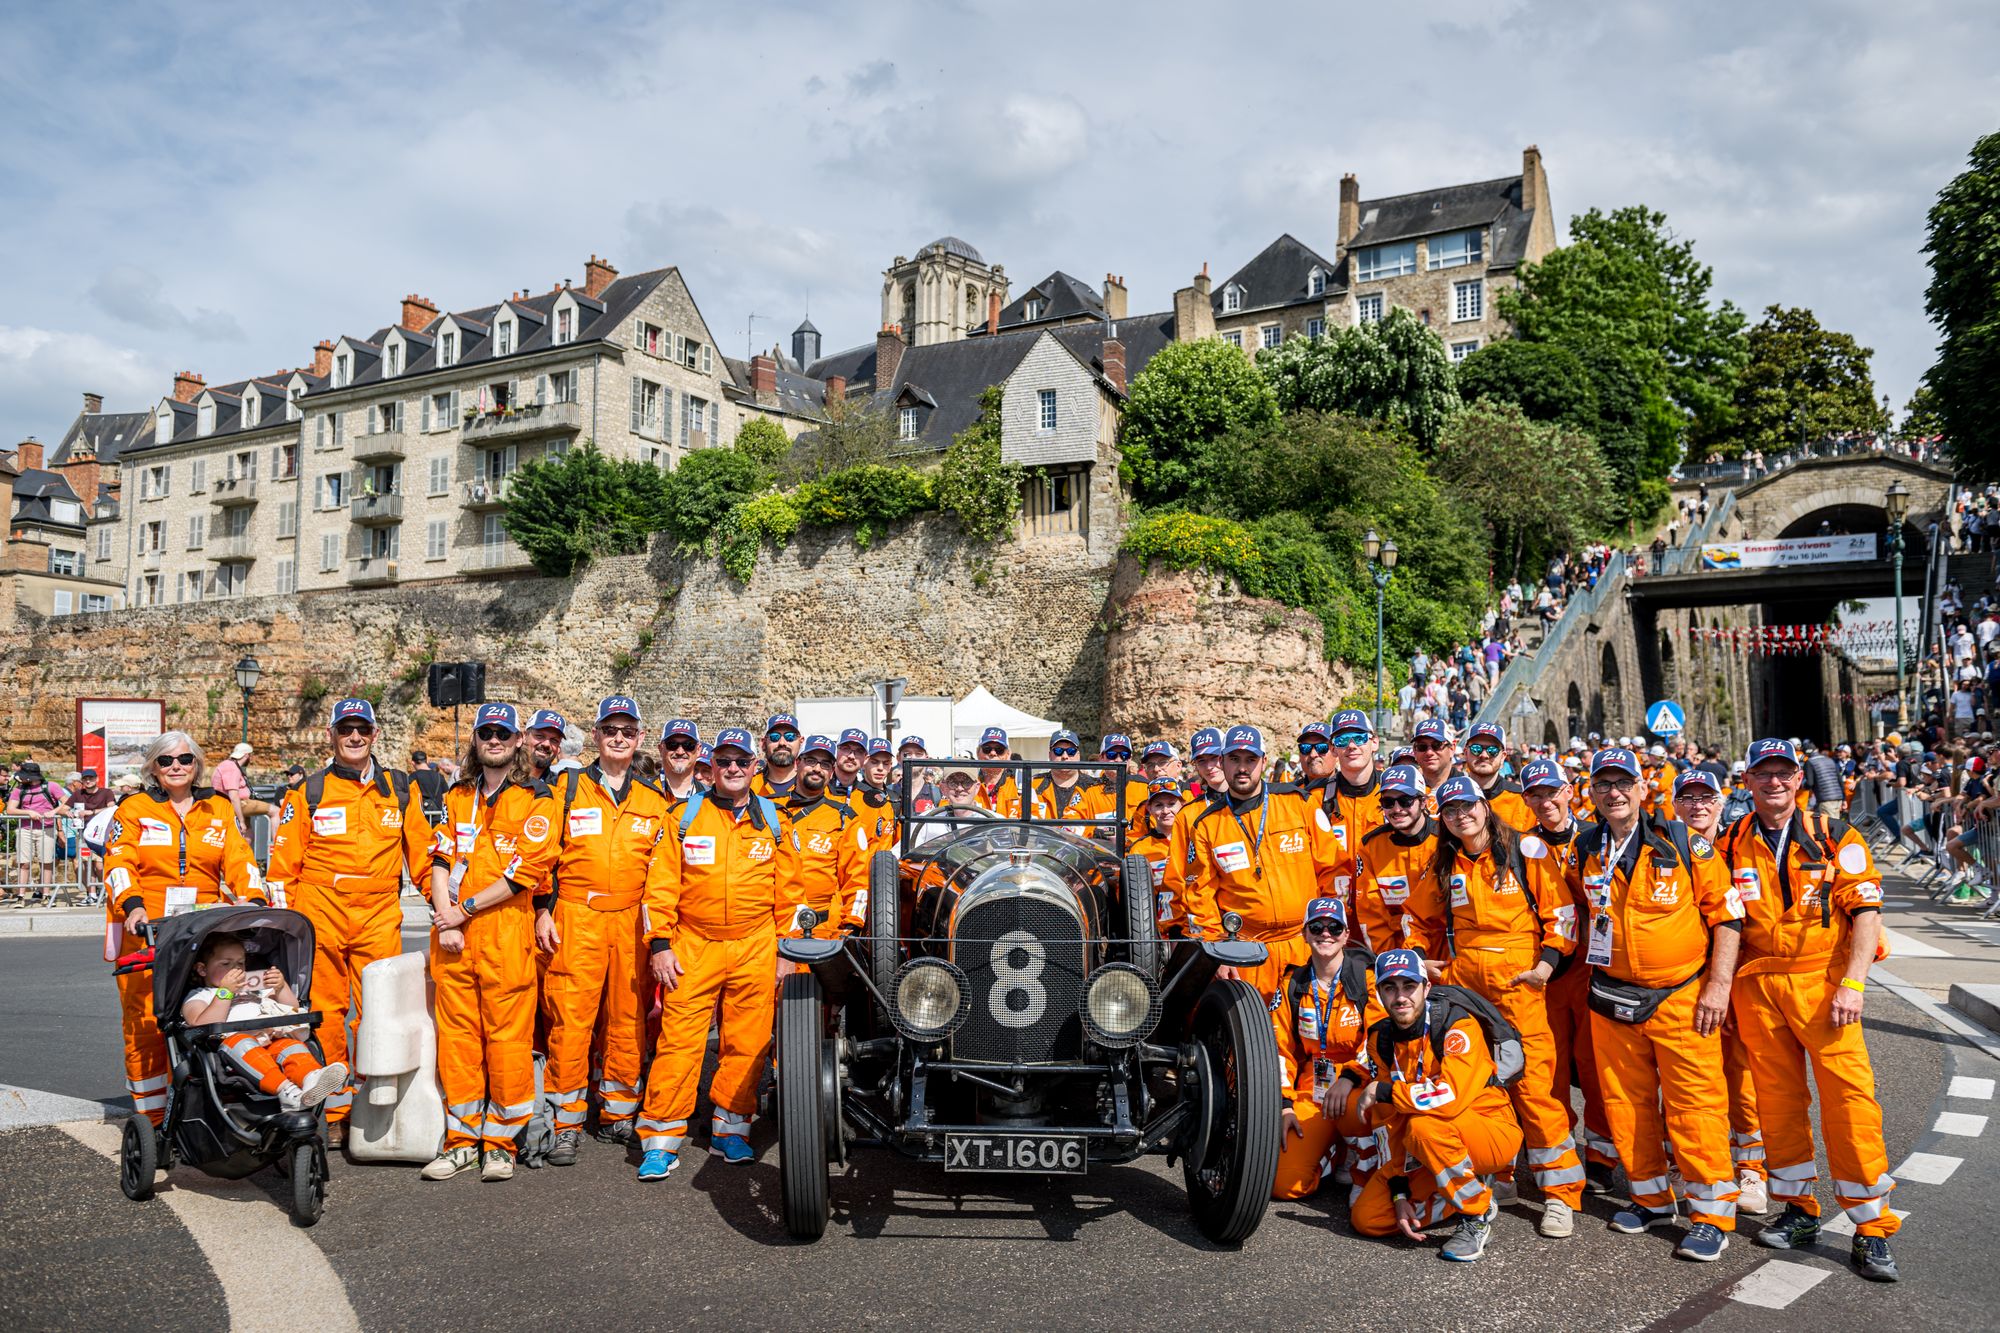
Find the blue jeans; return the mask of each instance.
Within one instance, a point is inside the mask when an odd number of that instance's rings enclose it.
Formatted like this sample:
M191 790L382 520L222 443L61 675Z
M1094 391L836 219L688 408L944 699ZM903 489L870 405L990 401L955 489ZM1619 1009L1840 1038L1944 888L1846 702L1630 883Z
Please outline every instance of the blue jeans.
M1875 809L1875 816L1889 831L1892 839L1900 840L1901 832L1898 814L1898 800L1893 796Z

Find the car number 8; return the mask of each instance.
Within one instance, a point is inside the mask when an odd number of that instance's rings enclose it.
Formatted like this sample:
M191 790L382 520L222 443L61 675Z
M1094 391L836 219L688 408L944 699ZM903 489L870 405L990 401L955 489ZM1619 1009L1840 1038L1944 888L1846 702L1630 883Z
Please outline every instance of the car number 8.
M1025 1028L1039 1021L1047 1007L1047 992L1040 979L1047 959L1043 943L1025 930L1010 931L994 941L989 959L995 980L988 997L989 1012L996 1022L1008 1028ZM1015 967L1010 956L1017 948L1028 955L1027 966ZM1026 997L1019 1009L1010 1005L1009 998L1018 992Z

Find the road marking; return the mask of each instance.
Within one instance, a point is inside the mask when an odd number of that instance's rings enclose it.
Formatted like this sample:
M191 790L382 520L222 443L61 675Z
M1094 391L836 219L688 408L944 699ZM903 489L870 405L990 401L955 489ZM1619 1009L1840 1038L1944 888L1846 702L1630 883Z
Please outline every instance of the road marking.
M1792 1261L1771 1260L1753 1271L1735 1285L1729 1292L1730 1299L1748 1305L1775 1310L1782 1310L1831 1275L1830 1270Z
M1946 1182L1963 1162L1963 1158L1922 1152L1916 1152L1909 1155L1899 1167L1892 1173L1899 1183L1941 1184Z
M1996 1079L1962 1076L1953 1076L1947 1090L1947 1096L1951 1097L1982 1100L1992 1100L1995 1093Z
M1913 958L1946 958L1954 956L1947 951L1898 931L1885 928L1883 933L1891 947L1891 956Z
M1857 1224L1842 1211L1836 1214L1822 1223L1822 1233L1849 1237L1854 1234ZM1908 1210L1892 1209L1890 1211L1898 1221L1905 1219L1909 1216Z
M184 1179L168 1185L155 1199L172 1210L206 1257L224 1290L231 1330L256 1330L300 1326L316 1329L359 1330L360 1324L340 1280L323 1253L260 1188L243 1181L226 1182L202 1176L187 1167ZM114 1162L119 1159L122 1124L81 1122L60 1125L59 1129Z
M1961 1112L1940 1112L1932 1129L1937 1133L1968 1137L1978 1137L1984 1133L1988 1120L1988 1116Z

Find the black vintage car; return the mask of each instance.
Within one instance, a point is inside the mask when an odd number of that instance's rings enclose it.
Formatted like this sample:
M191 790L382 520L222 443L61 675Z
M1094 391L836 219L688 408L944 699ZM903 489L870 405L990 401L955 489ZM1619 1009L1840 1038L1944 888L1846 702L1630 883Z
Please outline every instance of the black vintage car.
M1120 794L1116 822L1006 818L954 807L906 820L899 849L875 852L860 932L835 938L824 926L780 944L781 957L799 966L781 984L775 1039L783 1214L789 1232L804 1239L823 1235L829 1216L829 1176L859 1147L885 1148L959 1172L1077 1175L1159 1151L1182 1163L1193 1220L1203 1236L1238 1243L1255 1231L1271 1193L1279 1150L1281 1103L1278 1055L1267 1008L1254 988L1217 970L1263 962L1264 946L1232 938L1174 941L1158 937L1150 869L1143 856L1124 857L1123 764L1075 765L1113 774ZM1052 765L1016 762L1002 765L1023 791ZM908 810L912 765L904 766L902 809Z

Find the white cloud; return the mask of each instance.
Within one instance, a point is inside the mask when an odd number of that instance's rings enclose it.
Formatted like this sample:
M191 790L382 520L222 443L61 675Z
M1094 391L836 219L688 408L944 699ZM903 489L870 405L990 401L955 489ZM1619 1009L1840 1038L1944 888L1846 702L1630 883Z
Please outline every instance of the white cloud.
M0 325L0 404L6 404L13 429L53 444L81 406L81 392L102 393L109 409L131 411L150 407L171 388L171 372L133 349L117 346L90 334L79 334L34 327Z
M181 333L203 341L242 341L245 336L235 317L228 312L201 307L184 312L166 297L159 276L132 265L117 265L101 273L88 292L96 306L116 318L152 331Z

